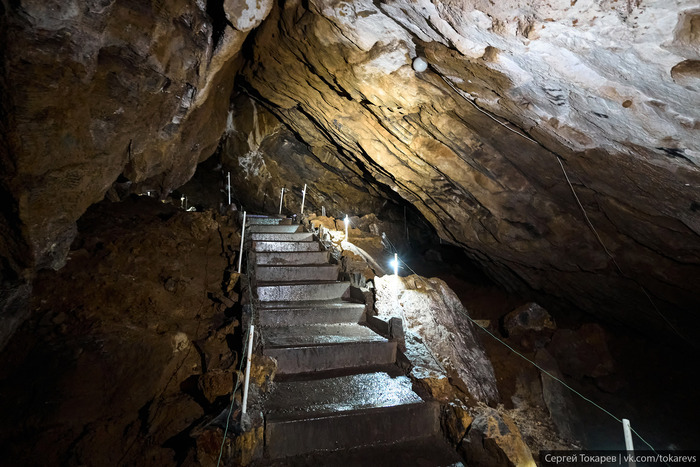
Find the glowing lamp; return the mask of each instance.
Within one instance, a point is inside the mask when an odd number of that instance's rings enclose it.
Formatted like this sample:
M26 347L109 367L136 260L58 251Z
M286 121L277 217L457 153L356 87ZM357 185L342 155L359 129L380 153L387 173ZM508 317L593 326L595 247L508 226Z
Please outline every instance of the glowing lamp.
M397 275L398 275L398 269L399 265L398 256L395 252L394 258L390 263L394 270L394 274Z

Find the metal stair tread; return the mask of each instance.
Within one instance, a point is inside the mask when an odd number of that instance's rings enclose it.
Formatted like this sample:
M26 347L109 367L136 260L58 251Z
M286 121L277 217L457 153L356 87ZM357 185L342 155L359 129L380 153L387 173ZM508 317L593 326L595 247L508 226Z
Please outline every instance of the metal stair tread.
M354 323L344 323L340 324L329 324L298 326L289 326L265 328L262 336L265 348L288 348L317 346L340 345L350 343L389 342L387 339L377 334L368 328Z
M350 282L346 281L330 280L303 280L299 281L256 281L256 287L288 286L320 285L329 284L346 284L350 287Z
M398 406L425 402L412 389L412 384L409 378L405 376L392 377L387 372L375 372L313 380L280 382L276 384L274 390L265 404L269 421L316 417L327 415L336 417L339 413Z
M339 308L351 307L364 309L365 305L364 303L349 301L338 299L331 300L319 300L297 301L277 301L261 302L259 308L262 310L283 310L288 309Z
M264 459L253 463L253 467L287 467L292 466L335 467L398 466L425 467L464 467L463 461L454 449L439 435L431 435L415 439L398 441L394 443L365 446L359 446L338 451L322 451L307 453L281 459Z

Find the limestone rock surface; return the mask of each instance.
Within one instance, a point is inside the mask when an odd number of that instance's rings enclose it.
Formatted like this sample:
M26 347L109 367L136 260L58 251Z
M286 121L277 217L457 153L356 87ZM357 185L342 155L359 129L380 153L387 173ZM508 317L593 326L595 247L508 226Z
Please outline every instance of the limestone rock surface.
M417 335L450 378L452 383L472 396L475 400L487 403L495 403L498 399L494 370L483 349L474 327L466 316L467 312L455 294L440 278L424 278L415 275L404 278L392 275L386 275L374 279L376 293L375 306L379 316L388 317L398 317L403 319L405 331Z
M15 305L6 308L2 334L9 334L23 318L22 297L11 292L28 283L35 268L60 267L75 233L75 220L115 185L127 192L152 191L162 197L189 179L198 163L219 148L224 167L231 170L241 205L273 211L282 187L288 188L285 208L296 213L306 183L308 208L338 216L377 213L388 203L410 203L445 241L463 247L493 278L511 290L529 289L556 300L562 308L576 307L628 325L691 341L699 328L697 282L700 272L700 93L698 11L696 0L503 2L481 0L299 1L160 1L108 0L87 3L22 0L2 3L0 19L0 115L0 271ZM420 56L428 63L426 71L416 71L411 64Z
M532 467L536 466L530 450L523 440L519 430L511 418L504 414L500 414L494 408L478 408L466 437L462 442L460 447L464 454L466 460L469 465L499 465L517 467Z
M164 196L191 178L197 163L212 154L224 129L233 79L240 65L238 54L250 29L263 21L273 2L264 0L243 11L239 5L222 5L217 11L212 2L179 0L166 2L155 1L105 0L88 3L24 0L3 4L0 28L2 48L2 140L0 186L4 221L0 253L7 258L3 265L3 276L36 268L62 266L75 232L75 222L91 204L101 200L115 181L130 185L131 192L152 191ZM227 18L237 29L226 26Z
M689 103L698 101L700 83L695 66L698 62L697 5L692 0L635 2L528 2L517 0L493 3L480 0L357 2L314 0L307 2L293 1L277 4L255 34L251 58L242 71L241 87L266 107L324 164L362 175L365 186L384 187L418 209L444 240L460 245L496 279L511 289L527 287L576 307L649 330L662 330L675 338L692 328L678 323L696 323L700 303L694 285L700 273L700 169L700 107ZM414 57L423 55L430 66L422 73L411 68Z

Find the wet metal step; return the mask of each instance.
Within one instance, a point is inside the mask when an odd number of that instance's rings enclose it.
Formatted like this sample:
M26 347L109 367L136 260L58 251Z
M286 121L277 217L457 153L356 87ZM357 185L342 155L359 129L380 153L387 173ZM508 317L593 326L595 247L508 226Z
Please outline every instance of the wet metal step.
M254 233L292 233L301 232L301 226L297 225L279 225L261 224L256 225L252 225L247 228L247 232Z
M255 264L260 265L300 265L323 264L329 263L330 255L328 251L319 251L317 252L255 252Z
M313 308L298 308L276 309L268 310L264 308L260 309L258 317L261 326L306 326L316 324L330 324L353 323L359 323L364 316L365 306L357 303L351 303L344 306L331 307L329 306Z
M404 376L392 377L386 373L380 372L306 381L280 382L266 403L266 451L271 458L277 458L315 451L330 451L362 446L393 443L430 436L439 433L439 404L425 402L411 390L411 381Z
M321 251L321 247L319 241L253 241L252 250L258 252L283 252L290 251L288 252L299 251Z
M277 282L292 281L310 281L314 280L329 281L334 281L338 279L339 271L339 265L326 264L322 265L279 266L257 266L255 276L258 281L262 282L279 281Z
M251 226L254 225L287 225L291 224L292 219L281 216L270 216L252 215L248 215L246 219L246 223Z
M364 304L346 302L342 301L320 301L315 304L310 306L294 306L292 302L285 307L272 307L268 308L264 307L259 308L258 314L259 324L263 326L273 327L274 326L305 326L317 324L323 324L358 323L363 320L365 308Z
M258 281L256 288L257 296L260 301L281 301L326 300L339 299L345 295L349 294L350 282L330 281L296 282L262 282Z
M443 438L441 434L384 444L346 448L340 451L320 451L300 454L296 456L268 460L264 465L268 467L309 466L320 467L339 467L398 466L425 467L465 467L462 459L456 451Z
M391 342L365 327L355 324L334 324L328 325L295 326L287 327L265 328L263 332L264 354L277 360L277 373L283 375L302 374L332 370L367 367L396 362L396 342Z
M251 233L249 238L253 241L274 241L297 242L310 242L314 240L312 233L308 232L299 232L295 233Z

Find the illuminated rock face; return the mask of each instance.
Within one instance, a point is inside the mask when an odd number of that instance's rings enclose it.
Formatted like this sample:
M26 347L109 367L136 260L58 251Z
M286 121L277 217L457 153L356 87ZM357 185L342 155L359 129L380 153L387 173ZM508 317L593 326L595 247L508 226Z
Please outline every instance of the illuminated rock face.
M700 306L695 286L700 273L700 108L697 104L700 93L700 11L694 1L554 1L548 2L465 0L399 2L343 1L202 1L144 2L109 0L84 4L27 0L0 4L0 37L3 48L0 102L0 163L0 268L5 279L42 267L60 267L74 234L74 222L89 205L101 199L121 173L134 189L167 193L190 178L197 162L213 154L223 133L222 157L246 203L254 207L275 205L282 184L293 190L289 207L299 203L302 184L309 183L309 206L325 206L334 216L345 211L360 215L378 210L386 200L396 196L414 205L446 240L460 245L496 279L511 289L528 287L583 308L648 327L669 330L646 296L671 320L682 326ZM235 77L257 104L236 97L228 104ZM417 73L412 66L417 55L425 58L429 68ZM248 36L246 61L239 52ZM261 110L264 105L281 123Z
M249 211L265 212L278 212L282 188L284 186L283 213L300 213L303 187L307 183L307 195L305 199L305 212L320 212L323 206L327 211L341 217L347 213L366 212L378 212L385 200L381 187L363 179L361 171L353 164L344 163L329 146L326 150L313 152L263 106L243 94L232 99L227 128L222 140L221 155L223 164L230 169L235 198Z
M699 299L694 285L700 275L700 137L700 110L697 105L700 88L697 72L699 12L692 1L666 2L554 2L533 6L531 2L437 1L433 2L289 2L274 10L256 33L252 58L242 72L249 92L258 96L320 159L331 153L344 163L360 169L367 181L386 186L417 207L443 238L462 246L498 280L510 288L527 286L580 307L639 325L671 331L644 293L672 321L694 316L679 310L697 310ZM411 63L416 56L424 56L431 67L416 74Z

